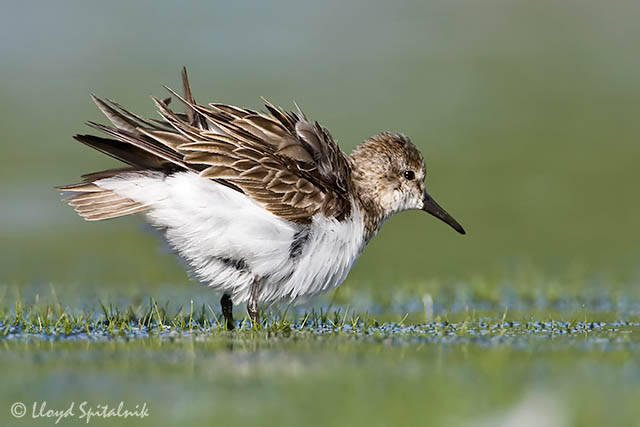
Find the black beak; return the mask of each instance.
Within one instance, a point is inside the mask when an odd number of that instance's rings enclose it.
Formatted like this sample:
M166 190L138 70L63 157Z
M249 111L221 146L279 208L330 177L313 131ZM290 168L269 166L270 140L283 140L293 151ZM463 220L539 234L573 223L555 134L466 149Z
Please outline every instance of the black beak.
M425 191L423 198L423 206L422 210L429 213L447 224L461 234L466 234L466 233L462 226L448 213Z

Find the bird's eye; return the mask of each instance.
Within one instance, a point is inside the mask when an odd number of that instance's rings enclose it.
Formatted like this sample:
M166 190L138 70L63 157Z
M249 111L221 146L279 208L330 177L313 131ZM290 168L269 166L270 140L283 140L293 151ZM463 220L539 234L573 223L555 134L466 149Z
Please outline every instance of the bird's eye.
M414 180L415 178L415 172L411 170L408 170L404 172L404 177L408 180Z

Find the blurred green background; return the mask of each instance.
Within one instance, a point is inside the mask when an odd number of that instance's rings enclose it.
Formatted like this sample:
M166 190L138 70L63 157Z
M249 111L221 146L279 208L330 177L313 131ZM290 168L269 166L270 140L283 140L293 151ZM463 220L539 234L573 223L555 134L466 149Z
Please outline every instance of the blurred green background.
M88 120L105 121L88 97L90 91L115 100L135 111L155 117L150 95L165 95L162 84L180 88L179 67L187 65L198 102L218 101L260 109L260 95L288 108L295 99L309 115L329 128L347 152L366 137L383 130L401 131L410 136L427 157L429 190L470 232L464 238L420 211L392 218L362 256L346 283L349 291L454 283L488 276L503 284L524 268L548 277L562 277L577 271L583 277L628 284L638 279L640 200L637 195L640 128L640 56L638 52L640 3L629 1L446 1L418 2L188 2L24 2L5 5L0 22L0 118L0 196L0 281L10 285L45 284L128 289L133 284L143 293L159 284L188 283L184 270L169 252L158 250L160 240L152 233L140 231L142 219L130 218L87 224L62 202L52 186L75 182L80 174L114 166L118 163L71 140L73 133L89 131L83 123Z
M382 130L405 132L421 148L428 162L430 192L465 226L469 235L461 236L425 213L411 212L393 217L368 247L335 298L346 306L364 295L361 312L399 294L414 303L373 313L378 319L398 321L409 310L408 325L424 322L421 293L432 293L436 315L453 322L523 320L607 321L632 319L633 324L605 335L533 335L526 340L499 336L470 338L405 336L359 338L340 333L244 336L213 332L192 336L100 339L10 334L0 338L0 417L5 425L43 424L47 420L10 417L10 403L48 400L58 407L88 399L92 404L149 401L152 415L145 424L224 425L463 425L637 425L640 372L637 335L640 294L640 201L637 190L640 155L640 3L636 1L510 0L188 2L111 0L102 2L64 1L4 2L0 19L0 317L3 324L25 304L35 318L49 317L49 300L70 316L101 316L98 300L125 311L129 303L142 308L150 297L188 308L191 297L219 308L208 290L190 283L182 267L138 217L87 224L62 202L52 186L76 182L81 174L117 166L116 162L73 141L72 134L86 131L85 120L105 121L88 96L93 91L144 115L155 116L150 94L164 96L163 84L179 89L179 68L187 65L196 99L260 108L260 95L283 107L298 102L308 115L326 125L347 152L364 139ZM537 295L565 298L564 305L509 306L510 292L535 303ZM446 304L458 288L477 298L478 304ZM98 425L135 425L137 420L96 420ZM593 293L609 304L592 304L583 295ZM481 304L495 297L493 307Z

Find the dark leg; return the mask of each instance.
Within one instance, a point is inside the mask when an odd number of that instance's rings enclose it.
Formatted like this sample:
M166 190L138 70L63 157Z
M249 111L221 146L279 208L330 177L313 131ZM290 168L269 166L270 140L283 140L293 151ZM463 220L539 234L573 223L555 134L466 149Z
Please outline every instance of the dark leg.
M231 330L235 329L235 325L233 317L233 304L231 298L229 294L223 294L221 301L222 312L225 319L225 326L227 330Z
M250 287L249 300L247 304L247 310L252 323L253 324L258 324L259 320L259 316L258 299L260 288L260 280L257 275Z

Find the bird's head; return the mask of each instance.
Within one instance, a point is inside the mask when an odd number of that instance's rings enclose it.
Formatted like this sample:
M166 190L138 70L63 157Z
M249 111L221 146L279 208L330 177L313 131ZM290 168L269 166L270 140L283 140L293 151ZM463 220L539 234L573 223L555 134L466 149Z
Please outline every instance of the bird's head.
M353 175L354 185L358 190L361 198L365 200L369 207L378 210L383 220L396 213L408 210L423 210L445 222L461 234L465 234L464 228L440 206L428 193L425 188L426 167L423 156L409 138L401 134L383 132L367 140L358 146L350 155L353 162Z

